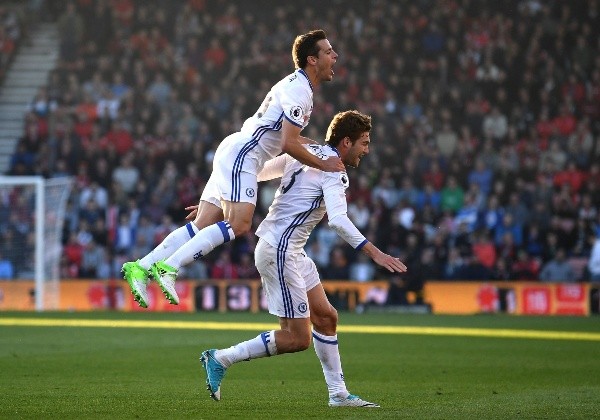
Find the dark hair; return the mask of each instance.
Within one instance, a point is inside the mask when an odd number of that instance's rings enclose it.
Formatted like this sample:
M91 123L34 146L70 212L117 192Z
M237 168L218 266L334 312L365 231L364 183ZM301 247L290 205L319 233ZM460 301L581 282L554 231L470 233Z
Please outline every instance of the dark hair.
M326 38L326 34L324 30L317 29L319 30L314 30L296 37L292 49L292 57L296 68L304 69L307 64L307 60L308 56L317 56L320 49L317 44L317 42Z
M325 141L328 144L334 147L337 147L341 140L348 136L353 143L365 132L369 132L372 126L371 117L354 110L345 111L337 113L332 120L328 128Z

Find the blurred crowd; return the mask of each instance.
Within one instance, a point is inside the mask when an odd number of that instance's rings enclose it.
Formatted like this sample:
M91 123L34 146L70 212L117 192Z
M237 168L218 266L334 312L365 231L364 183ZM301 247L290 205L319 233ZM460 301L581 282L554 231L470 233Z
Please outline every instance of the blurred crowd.
M23 21L23 14L21 13L19 8L9 7L0 4L0 84L5 76L6 72L19 44L20 44L23 38L22 30L24 26Z
M565 1L508 0L504 1L439 0L387 1L380 0L279 2L273 1L176 0L172 1L82 0L51 3L60 33L60 62L28 108L24 131L12 160L10 175L74 176L77 182L67 210L61 275L67 277L119 277L121 262L142 257L185 220L185 207L196 203L211 170L212 157L219 142L255 112L270 86L292 70L291 45L296 34L323 27L339 56L334 79L315 92L313 115L304 135L322 141L330 119L337 111L355 109L373 115L372 151L357 170L350 170L349 216L365 235L386 252L402 257L410 272L395 279L376 269L369 259L350 249L323 221L315 230L306 249L326 279L388 279L400 290L419 290L428 279L580 281L600 280L600 4L599 0ZM256 237L249 233L185 269L185 278L257 278L252 256ZM261 186L255 224L264 217L278 185L274 181ZM9 218L3 218L2 236L15 234Z

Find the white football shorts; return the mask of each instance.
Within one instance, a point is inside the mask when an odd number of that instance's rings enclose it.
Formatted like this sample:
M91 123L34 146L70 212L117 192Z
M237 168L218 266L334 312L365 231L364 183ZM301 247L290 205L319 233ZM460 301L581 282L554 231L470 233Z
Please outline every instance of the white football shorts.
M255 142L248 141L247 137L239 133L233 133L221 142L216 151L214 156L212 173L202 193L201 200L209 202L221 208L220 200L234 202L246 202L256 205L258 187L257 174L262 169L261 158L262 151Z
M313 261L303 252L291 254L277 249L261 238L258 242L255 251L255 263L260 274L263 288L270 313L281 318L310 318L310 311L308 301L307 292L319 284L320 280L317 269Z

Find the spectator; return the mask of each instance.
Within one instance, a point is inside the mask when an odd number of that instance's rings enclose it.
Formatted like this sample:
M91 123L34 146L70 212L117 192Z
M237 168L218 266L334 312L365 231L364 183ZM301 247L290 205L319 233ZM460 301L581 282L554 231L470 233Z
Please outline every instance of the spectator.
M448 158L452 156L456 149L458 141L458 136L449 123L447 122L443 124L442 128L436 136L436 145L443 157Z
M469 184L477 184L481 192L487 197L491 190L493 178L493 173L490 168L487 167L482 159L477 159L475 163L474 169L470 172L468 176L468 180Z
M513 215L509 213L505 213L501 220L499 224L496 228L494 232L494 241L498 246L502 241L505 233L510 233L516 246L521 246L523 242L523 229L522 225L517 223L514 219Z
M82 262L83 254L83 246L78 242L76 233L74 232L69 235L68 240L63 250L65 258L64 263L65 267L69 267L68 270L69 276L75 277L79 276L80 271Z
M106 256L105 249L99 245L92 239L84 248L82 254L82 259L79 276L85 278L97 278L100 270L106 260Z
M397 204L398 200L398 196L396 186L392 176L391 172L385 170L384 172L379 180L372 190L372 199L379 201L388 209L393 208Z
M26 176L35 174L36 155L34 152L27 150L27 146L23 140L20 140L14 153L11 158L9 170L8 174L15 176Z
M463 270L465 263L458 249L453 247L449 251L447 260L443 270L443 278L450 280L459 280Z
M476 254L466 258L466 262L461 269L458 274L459 279L466 280L478 280L491 278L496 274L487 267L483 265ZM502 258L498 259L501 260Z
M350 219L359 230L364 231L367 227L369 222L370 216L370 211L363 197L359 196L356 200L348 204L348 216Z
M496 249L493 243L490 239L489 235L486 230L482 230L475 233L475 242L472 247L473 253L483 265L489 269L491 269L495 266L496 260Z
M331 250L330 263L323 274L323 278L329 280L348 280L350 277L350 268L347 256L346 256L344 251L341 247L337 246Z
M464 203L464 192L463 188L459 185L455 177L449 177L446 184L445 188L441 192L441 210L449 210L455 213L459 211L462 207Z
M502 258L497 258L495 265L491 272L491 279L501 281L510 281L515 279L515 275L512 271L506 259Z
M517 252L517 259L512 265L511 269L514 274L514 280L525 280L530 281L538 279L540 268L540 264L538 259L532 257L523 249L519 249Z
M133 158L133 154L129 153L124 155L121 161L121 164L115 168L112 175L113 181L117 182L126 194L130 194L134 192L140 177L140 172L136 166L134 166Z
M60 17L58 21L58 27L60 43L60 58L64 66L68 67L74 64L78 57L77 53L79 49L80 43L84 35L84 24L81 16L77 13L76 6L74 2L69 1L66 6L66 10Z
M78 217L80 221L85 221L90 226L95 225L97 220L105 218L105 210L99 207L95 199L90 197L83 207L79 212Z
M6 279L10 280L14 279L15 275L14 265L13 265L12 261L2 254L2 252L0 249L0 279Z
M422 191L419 191L419 194L417 198L416 207L417 210L422 210L426 207L430 207L435 214L437 214L440 212L441 202L441 193L435 189L431 183L427 182L424 186Z
M502 114L497 106L493 106L490 114L486 115L483 120L483 132L487 135L494 139L497 143L505 138L508 132L508 121L506 116Z
M82 190L79 196L79 206L83 207L87 204L90 199L92 199L100 209L106 209L108 206L109 198L107 190L103 187L99 185L97 181L91 180L90 184L85 186Z
M375 268L368 257L363 253L359 253L356 261L351 263L349 269L349 280L359 282L366 282L374 280L376 272Z
M427 171L422 175L422 180L424 185L430 184L435 191L439 191L443 188L445 181L445 175L442 171L439 162L434 160L431 163Z
M235 279L239 278L237 267L231 260L231 255L229 250L223 250L219 255L217 259L210 270L211 278L216 279Z
M540 280L547 282L575 282L575 273L572 267L566 258L566 252L564 248L559 248L556 253L553 259L544 264L540 273Z
M259 279L260 276L256 267L254 263L254 258L249 252L245 252L240 255L240 260L237 266L238 275L240 279Z
M432 248L424 249L422 253L414 256L418 259L411 259L413 268L412 270L401 275L393 275L390 280L386 305L406 305L410 303L409 298L409 293L413 293L414 299L413 304L421 305L425 303L423 292L424 285L427 280L437 279L441 278L441 273L434 259L434 253Z
M518 226L524 226L528 225L529 221L529 215L530 213L525 203L520 198L517 192L512 192L509 196L509 200L505 209L505 214L510 214L514 223Z
M462 223L466 228L466 230L470 233L474 231L477 226L478 216L479 210L475 200L475 196L467 192L464 197L464 204L458 211L455 218L455 223L460 226Z
M130 255L135 245L135 226L131 222L129 213L120 213L113 246L115 253L122 255Z

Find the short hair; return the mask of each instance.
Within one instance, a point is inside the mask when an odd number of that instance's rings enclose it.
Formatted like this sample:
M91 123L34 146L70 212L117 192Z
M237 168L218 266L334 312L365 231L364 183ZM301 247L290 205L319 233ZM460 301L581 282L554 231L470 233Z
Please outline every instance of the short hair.
M325 31L320 29L316 29L304 34L299 35L295 38L292 49L292 57L296 68L303 69L307 66L307 62L308 56L317 56L321 48L316 44L319 41L327 38Z
M336 114L329 125L325 140L330 146L337 147L343 138L348 137L354 144L360 137L363 133L370 131L372 127L371 118L369 115L363 114L355 110L348 110Z

